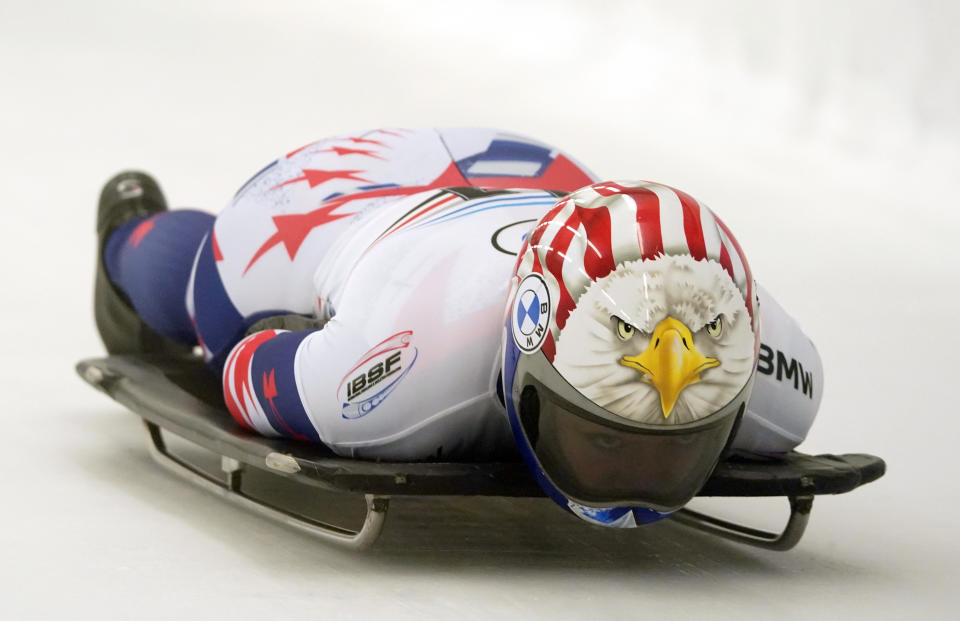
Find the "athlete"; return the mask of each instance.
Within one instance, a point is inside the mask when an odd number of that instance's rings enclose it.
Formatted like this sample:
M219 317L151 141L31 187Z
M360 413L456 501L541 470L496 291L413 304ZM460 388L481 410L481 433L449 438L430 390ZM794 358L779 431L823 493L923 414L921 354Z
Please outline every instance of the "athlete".
M105 185L98 213L100 244L95 301L98 328L110 354L198 351L222 377L225 404L236 422L260 433L325 444L339 455L384 460L481 459L521 452L549 496L584 519L600 524L630 526L664 516L694 496L726 449L761 457L782 454L803 441L817 411L823 383L819 355L791 318L755 283L743 252L730 231L709 209L681 191L652 182L601 182L568 154L528 138L486 129L380 129L316 141L275 160L244 184L218 217L194 210L169 210L157 184L143 173L123 172Z

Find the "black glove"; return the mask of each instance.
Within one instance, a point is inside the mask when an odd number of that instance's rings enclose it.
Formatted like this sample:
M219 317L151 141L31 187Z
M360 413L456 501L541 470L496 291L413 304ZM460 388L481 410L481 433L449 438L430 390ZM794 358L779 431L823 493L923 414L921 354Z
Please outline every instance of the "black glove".
M248 336L257 332L270 329L295 331L310 330L319 330L324 324L319 320L314 318L296 314L272 315L256 322L247 329L245 336Z

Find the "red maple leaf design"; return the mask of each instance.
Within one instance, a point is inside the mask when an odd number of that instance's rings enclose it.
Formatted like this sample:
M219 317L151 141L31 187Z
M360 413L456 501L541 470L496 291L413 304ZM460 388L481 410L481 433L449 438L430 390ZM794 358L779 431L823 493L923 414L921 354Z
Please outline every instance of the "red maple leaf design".
M343 140L348 140L356 144L372 144L380 146L386 146L382 142L370 139L367 139L359 137L348 137Z
M270 189L276 189L283 186L303 181L307 181L311 189L330 180L337 179L344 179L369 183L370 181L356 175L365 171L360 170L328 170L302 169L303 175L283 182Z
M355 155L362 155L382 160L385 159L376 154L372 150L364 149L357 149L345 147L332 147L325 149L321 149L315 152L317 153L326 152L335 152L338 156Z
M244 270L244 276L260 258L275 246L283 243L292 262L302 244L312 229L353 214L332 213L334 210L351 201L388 196L403 196L417 193L426 190L468 184L453 162L448 168L429 184L421 186L393 187L359 192L331 199L317 209L307 213L282 215L272 217L277 231L261 245Z
M244 275L252 267L261 256L278 244L283 243L292 262L303 242L313 229L328 223L348 216L353 214L336 214L332 212L344 203L335 201L305 214L291 214L274 216L273 221L277 231L258 249L245 270Z
M265 371L263 374L263 379L262 386L265 398L272 403L272 400L278 396L278 391L276 387L275 374L275 369L271 369L269 375Z
M279 411L273 401L279 394L276 384L275 369L271 369L269 375L264 371L262 381L262 385L264 396L268 401L272 412L277 420L287 433L290 436L300 440L309 441L309 438L303 434L297 432L288 424Z

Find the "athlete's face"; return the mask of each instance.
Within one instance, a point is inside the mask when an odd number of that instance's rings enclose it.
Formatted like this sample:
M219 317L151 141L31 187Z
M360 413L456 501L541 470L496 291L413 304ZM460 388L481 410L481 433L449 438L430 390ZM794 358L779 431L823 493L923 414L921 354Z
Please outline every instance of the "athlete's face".
M598 425L575 416L566 416L559 425L554 417L545 418L540 427L540 434L548 443L557 447L557 458L568 464L584 489L600 489L628 495L637 489L638 480L653 482L657 488L668 488L674 484L685 485L684 481L698 465L699 457L696 452L678 450L678 445L694 442L691 436L678 435L665 442L663 438L646 435L633 435L609 431Z

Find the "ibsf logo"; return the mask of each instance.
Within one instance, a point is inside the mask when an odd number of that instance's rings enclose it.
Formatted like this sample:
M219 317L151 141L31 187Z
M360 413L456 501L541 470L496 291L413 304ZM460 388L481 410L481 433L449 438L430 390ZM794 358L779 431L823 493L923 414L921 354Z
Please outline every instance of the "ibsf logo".
M359 418L369 413L383 402L412 368L417 358L418 350L411 345L413 331L403 331L389 337L363 354L358 362L345 374L338 388L338 398L342 405L342 417L348 419Z

